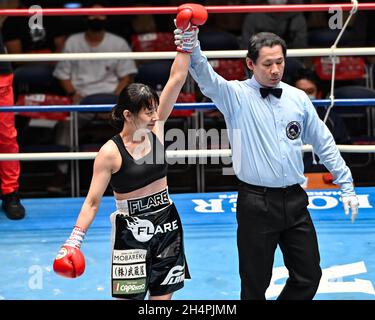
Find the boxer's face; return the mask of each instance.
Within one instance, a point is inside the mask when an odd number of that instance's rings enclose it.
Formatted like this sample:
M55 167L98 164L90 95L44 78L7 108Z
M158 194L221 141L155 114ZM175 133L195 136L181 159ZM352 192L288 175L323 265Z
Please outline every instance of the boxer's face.
M258 59L254 62L251 58L246 58L246 62L248 67L253 73L255 78L260 85L267 87L274 87L281 81L284 71L285 65L285 61L281 45L276 45L272 47L263 47L259 50L259 54Z
M143 109L138 115L138 119L140 123L141 123L147 128L151 130L152 130L155 125L156 121L160 120L159 119L157 111L158 106L155 104L153 104L148 107Z
M143 108L137 113L136 114L132 113L128 110L124 110L124 117L127 122L133 124L136 130L137 129L145 129L152 130L155 125L156 121L160 120L159 119L157 111L158 105L157 107L156 101L148 106Z

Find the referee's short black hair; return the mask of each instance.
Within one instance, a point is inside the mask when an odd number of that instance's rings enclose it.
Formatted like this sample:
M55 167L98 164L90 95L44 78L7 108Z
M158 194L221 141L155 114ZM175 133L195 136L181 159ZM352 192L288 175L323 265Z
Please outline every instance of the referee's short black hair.
M283 54L285 59L286 55L287 47L285 42L282 38L277 35L273 33L267 32L261 32L256 34L251 37L249 42L247 55L248 59L249 57L255 64L259 56L259 52L262 47L272 47L278 45L282 47Z

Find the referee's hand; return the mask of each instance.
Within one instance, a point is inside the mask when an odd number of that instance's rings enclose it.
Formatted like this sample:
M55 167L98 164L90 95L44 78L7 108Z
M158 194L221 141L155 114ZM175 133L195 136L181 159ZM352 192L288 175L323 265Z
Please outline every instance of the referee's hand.
M352 213L351 216L351 220L353 224L355 220L358 213L358 209L359 203L358 199L356 195L352 195L350 196L342 196L342 201L344 209L345 215L349 215L349 210L350 208Z

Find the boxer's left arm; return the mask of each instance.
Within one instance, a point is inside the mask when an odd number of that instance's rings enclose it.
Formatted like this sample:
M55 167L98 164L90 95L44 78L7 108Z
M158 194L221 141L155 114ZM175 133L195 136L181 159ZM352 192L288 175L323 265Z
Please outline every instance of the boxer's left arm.
M190 55L185 53L178 52L172 65L169 78L162 92L160 97L160 101L158 111L158 116L160 121L166 121L173 109L173 107L177 100L179 94L187 78L190 61Z
M186 5L182 5L178 8L178 12L175 20L175 24L177 28L175 31L175 43L177 46L177 54L171 68L169 79L162 92L160 97L160 101L158 111L158 116L160 121L166 121L170 114L181 90L187 78L190 61L190 54L197 43L198 26L191 24L193 23L200 25L204 24L207 19L207 11L203 6L194 4L188 4Z
M215 72L205 56L201 53L198 37L198 31L195 38L191 34L190 26L193 24L201 25L207 20L207 11L203 6L194 4L186 4L179 7L177 16L175 22L177 28L174 33L175 35L175 43L178 47L177 50L180 51L191 52L191 61L189 69L191 75L198 84L203 94L213 100L220 111L229 116L234 113L233 111L232 96L237 94L236 93L232 94L231 83ZM189 46L185 44L189 42Z

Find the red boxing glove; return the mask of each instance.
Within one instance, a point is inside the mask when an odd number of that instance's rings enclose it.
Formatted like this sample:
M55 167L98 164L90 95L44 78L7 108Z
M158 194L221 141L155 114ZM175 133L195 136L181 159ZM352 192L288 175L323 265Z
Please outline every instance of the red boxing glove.
M73 278L78 277L84 273L85 267L85 260L83 255L80 249L64 245L61 248L53 263L53 268L56 273L61 276L69 278Z
M54 271L61 276L69 278L73 278L78 277L84 273L85 267L85 260L80 248L85 236L86 231L77 226L75 226L70 236L63 246L61 247L59 252L54 261L53 266Z
M192 3L185 3L187 4L180 5L177 10L176 22L176 26L178 29L185 30L189 27L189 22L193 25L197 26L202 25L207 21L208 15L207 11L205 7L201 5Z

